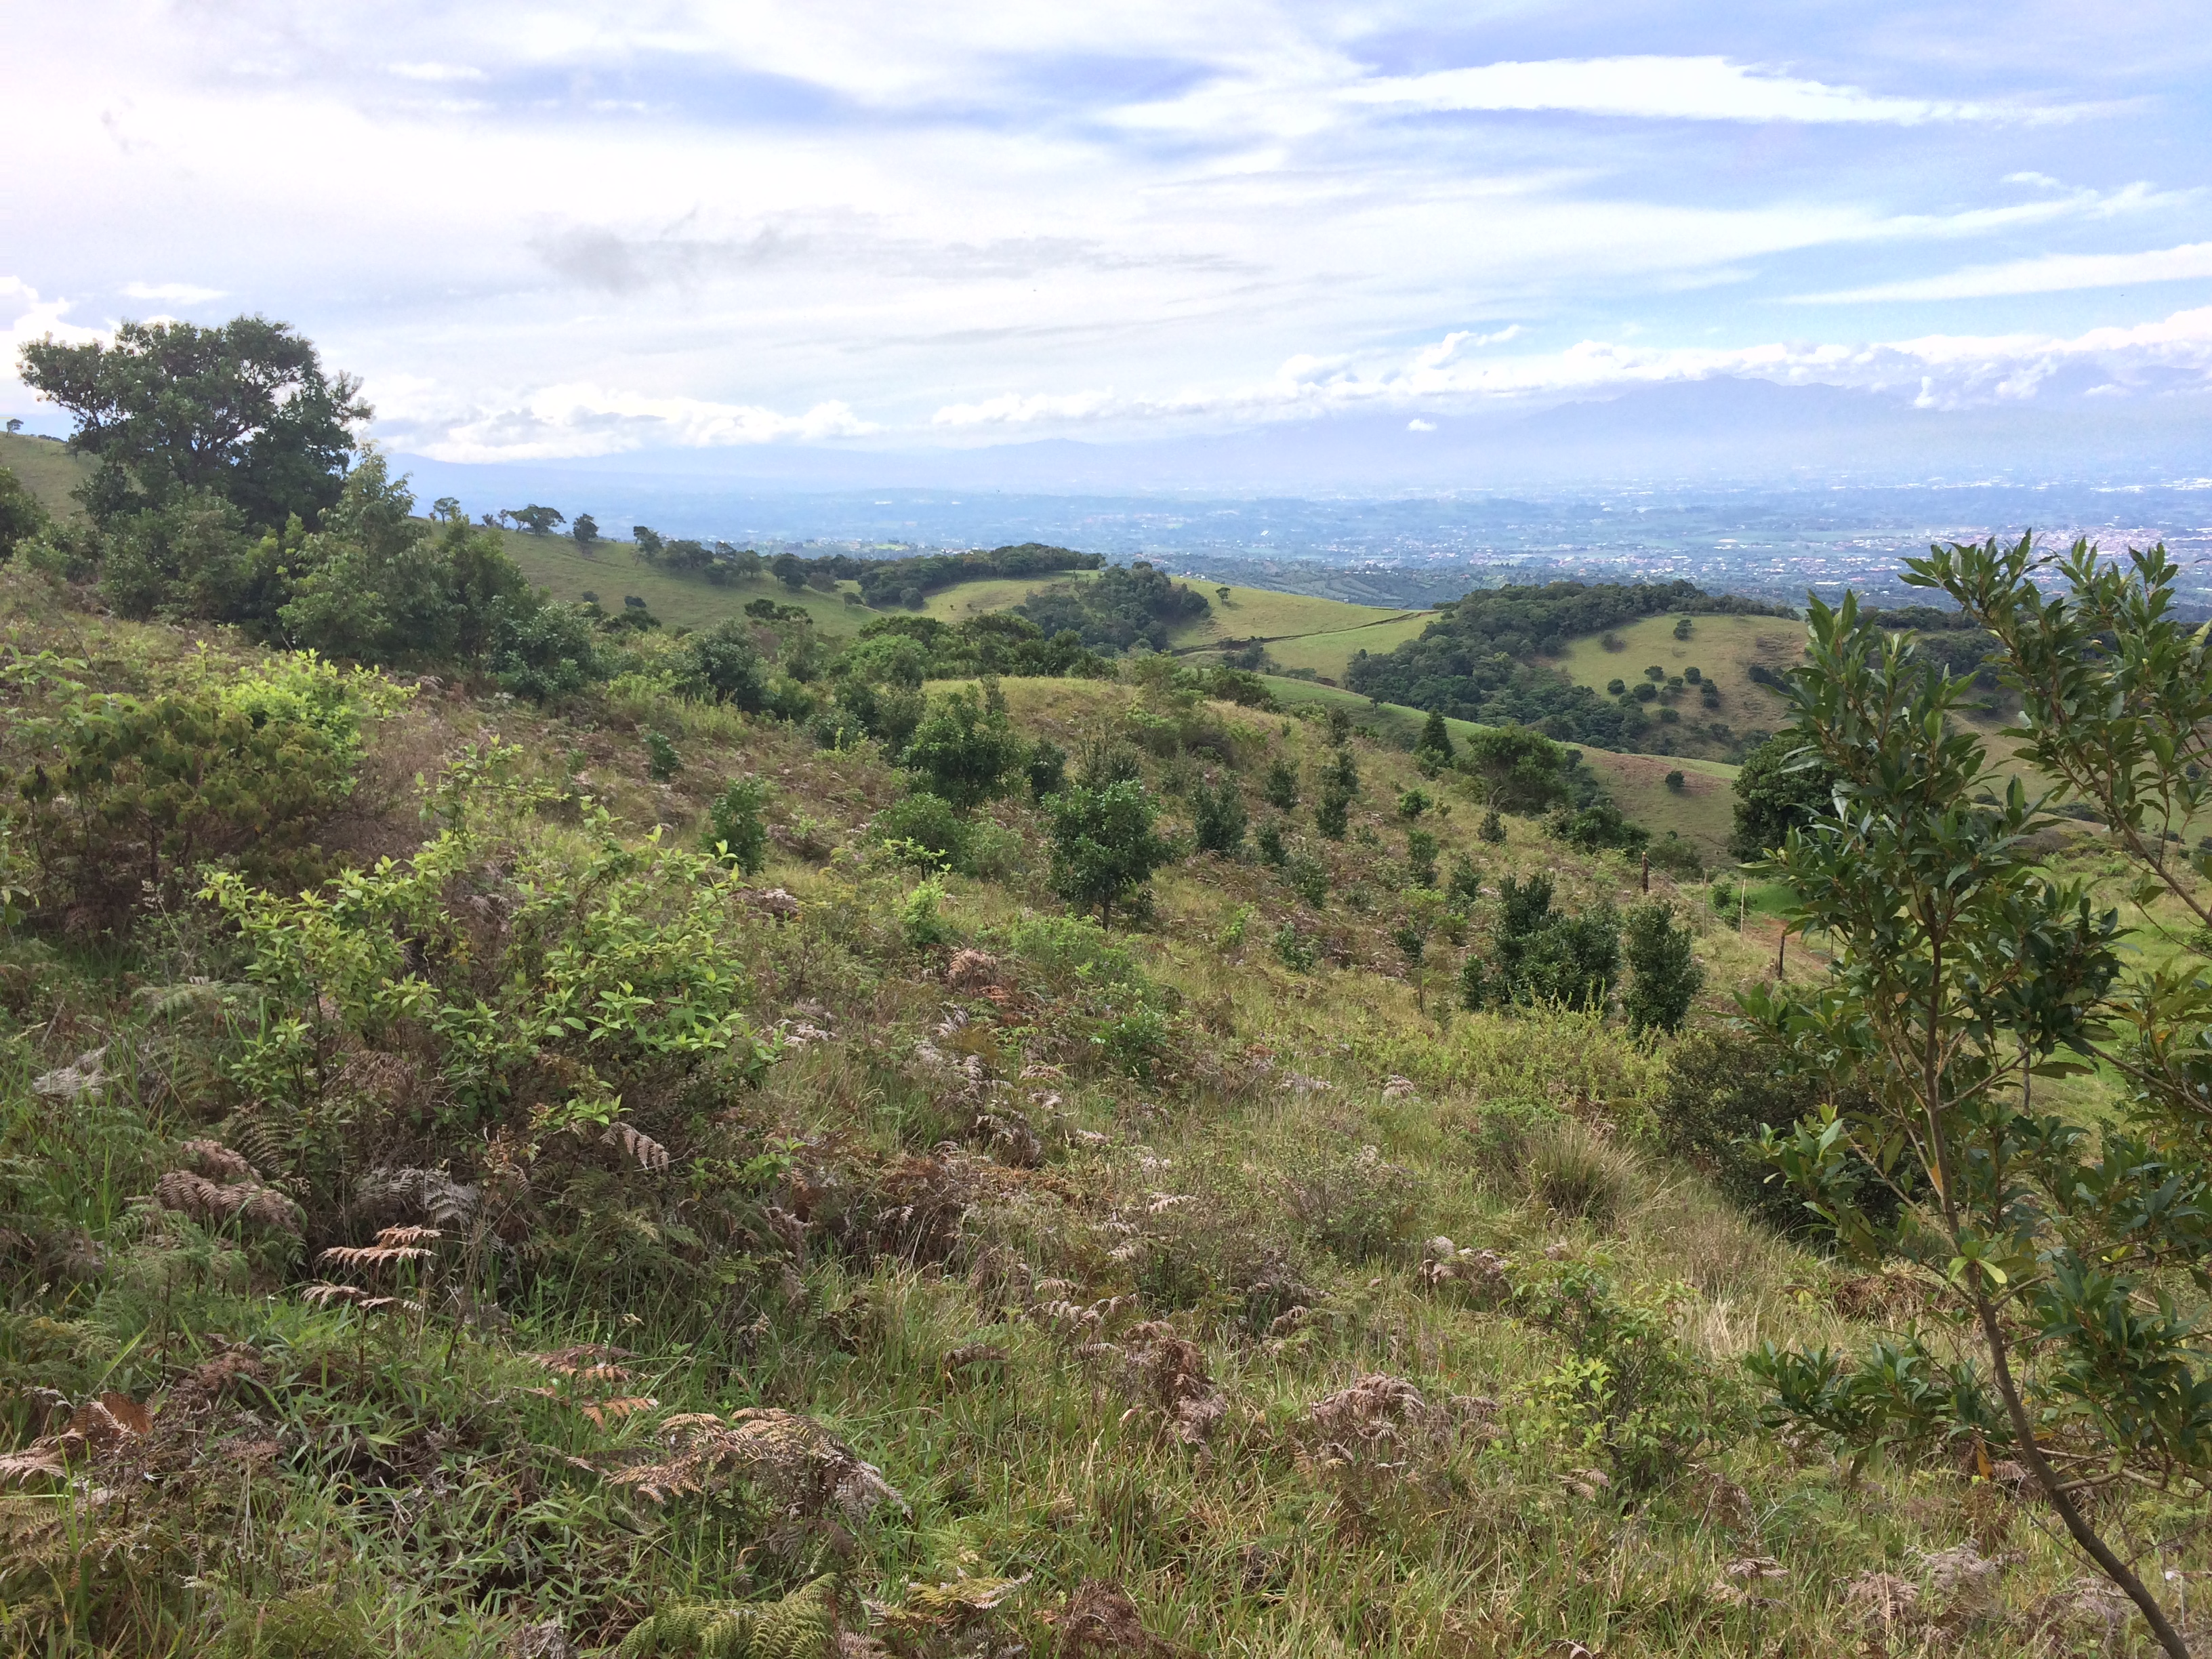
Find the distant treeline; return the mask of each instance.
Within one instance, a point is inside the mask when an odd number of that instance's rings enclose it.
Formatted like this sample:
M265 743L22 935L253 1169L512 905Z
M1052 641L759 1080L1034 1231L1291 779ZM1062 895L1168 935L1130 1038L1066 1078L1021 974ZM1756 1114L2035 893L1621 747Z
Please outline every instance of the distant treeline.
M853 562L857 567L852 574L866 604L878 608L896 603L916 609L927 593L978 579L1038 576L1069 571L1098 569L1104 562L1103 556L1033 542L984 550L915 556L889 561Z
M971 580L990 578L1041 576L1071 571L1099 568L1103 556L1035 543L956 553L918 555L884 561L838 552L807 557L786 550L769 556L726 542L668 538L641 524L632 532L639 558L647 564L680 573L697 574L719 585L768 574L795 591L811 586L828 592L841 580L857 583L862 600L871 607L920 609L928 593Z
M1646 721L1639 708L1606 698L1532 659L1560 653L1570 641L1657 614L1795 616L1790 608L1737 596L1710 594L1685 580L1657 584L1593 584L1569 581L1471 592L1455 603L1442 605L1421 636L1383 654L1358 653L1346 669L1346 685L1366 696L1471 720L1538 725L1557 738L1620 750L1637 748Z

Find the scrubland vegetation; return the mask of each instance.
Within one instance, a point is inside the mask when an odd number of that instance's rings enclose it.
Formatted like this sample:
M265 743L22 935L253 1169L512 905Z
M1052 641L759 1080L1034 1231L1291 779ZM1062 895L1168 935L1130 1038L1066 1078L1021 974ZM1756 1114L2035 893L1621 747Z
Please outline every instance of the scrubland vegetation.
M1952 550L1922 571L1990 632L2036 738L2020 744L2097 826L1990 791L1957 683L1856 615L1816 611L1777 745L1747 769L1738 817L1763 895L1800 929L1784 956L1540 731L1430 720L1399 740L1228 665L1200 669L1012 615L875 618L847 640L773 599L687 635L551 602L506 576L479 526L410 518L397 481L360 462L279 559L283 602L212 620L183 599L128 617L109 581L142 506L25 526L0 576L0 1651L33 1655L847 1655L2135 1653L2197 1641L2212 1382L2204 1379L2204 871L2177 838L2202 810L2212 663L2156 606L2169 572L2077 562L2050 611L2002 550ZM337 572L369 594L428 603L453 641L434 663L374 605L329 608L356 646L317 655L285 635ZM180 557L163 592L218 592Z

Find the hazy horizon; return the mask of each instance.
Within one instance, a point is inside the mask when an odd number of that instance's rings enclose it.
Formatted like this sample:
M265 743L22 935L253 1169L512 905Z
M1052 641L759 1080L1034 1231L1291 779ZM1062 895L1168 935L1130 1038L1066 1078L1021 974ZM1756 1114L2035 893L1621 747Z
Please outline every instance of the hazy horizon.
M1352 12L1280 4L1048 10L994 3L940 9L386 5L343 15L278 0L235 10L102 0L64 11L13 7L0 23L15 166L0 217L0 415L60 429L11 370L25 339L103 337L120 318L282 317L367 383L377 442L426 468L553 466L644 483L684 473L726 492L905 488L1390 496L1632 482L1692 487L1992 480L2178 487L2212 472L2212 195L2207 192L2206 34L2194 8L2154 4L2093 20L2059 5L1825 9L1397 6Z

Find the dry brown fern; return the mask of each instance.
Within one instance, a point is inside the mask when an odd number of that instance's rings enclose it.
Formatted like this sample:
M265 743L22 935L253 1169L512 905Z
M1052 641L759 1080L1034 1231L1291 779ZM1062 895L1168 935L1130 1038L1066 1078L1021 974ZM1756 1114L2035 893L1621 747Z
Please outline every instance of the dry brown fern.
M214 1226L232 1219L298 1235L302 1231L300 1207L287 1194L249 1179L234 1183L218 1182L187 1169L167 1171L156 1182L153 1198L159 1207Z
M769 1541L781 1553L789 1553L825 1522L838 1521L856 1527L883 1504L909 1513L904 1498L879 1473L816 1420L780 1408L764 1407L736 1411L726 1420L714 1413L681 1413L666 1419L657 1430L662 1456L615 1472L610 1480L656 1502L707 1492L737 1479L750 1483L775 1506L781 1519Z
M176 1150L185 1163L202 1176L216 1182L229 1183L259 1182L258 1173L242 1155L215 1140L203 1138L183 1141Z
M665 1173L671 1167L672 1158L668 1148L627 1122L619 1121L609 1126L604 1139L607 1144L617 1146L635 1161L641 1169L651 1173Z

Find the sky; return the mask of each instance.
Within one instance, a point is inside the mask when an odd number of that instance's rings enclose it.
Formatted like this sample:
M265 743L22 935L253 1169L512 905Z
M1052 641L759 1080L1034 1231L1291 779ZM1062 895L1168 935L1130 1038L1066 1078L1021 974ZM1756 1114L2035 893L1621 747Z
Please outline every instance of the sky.
M532 462L771 447L921 449L1068 436L1102 442L1219 434L1327 416L1384 416L1416 435L1441 418L1725 374L1874 390L1927 409L2127 405L2200 421L2212 368L2212 40L2201 4L1805 3L1289 5L1260 0L890 3L406 4L15 0L0 7L8 188L0 193L0 349L43 336L99 338L121 318L282 318L363 380L385 445L447 463ZM61 417L0 368L0 412L59 432Z

